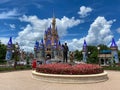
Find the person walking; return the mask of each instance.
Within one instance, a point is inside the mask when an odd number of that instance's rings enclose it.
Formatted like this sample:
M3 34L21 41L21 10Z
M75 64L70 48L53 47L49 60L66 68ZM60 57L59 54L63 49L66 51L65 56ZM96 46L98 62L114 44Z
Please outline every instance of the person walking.
M67 45L67 44L66 42L64 46L63 44L63 62L64 62L68 63L67 62L68 57L67 57L69 49Z
M32 62L32 69L35 70L37 65L37 60L35 58Z

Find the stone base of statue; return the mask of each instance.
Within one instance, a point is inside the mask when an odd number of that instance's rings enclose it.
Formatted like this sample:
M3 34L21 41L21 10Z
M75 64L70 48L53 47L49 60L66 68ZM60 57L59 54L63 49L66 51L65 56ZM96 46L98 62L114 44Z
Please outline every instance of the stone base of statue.
M32 77L35 79L48 82L63 83L75 83L73 84L78 83L82 84L86 83L84 84L89 83L93 83L102 82L108 80L107 72L105 72L98 74L84 75L65 75L55 74L51 74L39 73L35 71L32 71Z

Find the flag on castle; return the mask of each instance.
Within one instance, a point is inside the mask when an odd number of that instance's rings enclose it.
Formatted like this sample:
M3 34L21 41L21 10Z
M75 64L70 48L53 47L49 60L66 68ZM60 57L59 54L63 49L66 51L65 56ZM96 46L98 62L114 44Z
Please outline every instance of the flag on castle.
M12 42L12 37L10 37L10 38L7 45L7 50L5 59L7 60L11 60L12 56L12 47L13 49L12 45L13 47Z

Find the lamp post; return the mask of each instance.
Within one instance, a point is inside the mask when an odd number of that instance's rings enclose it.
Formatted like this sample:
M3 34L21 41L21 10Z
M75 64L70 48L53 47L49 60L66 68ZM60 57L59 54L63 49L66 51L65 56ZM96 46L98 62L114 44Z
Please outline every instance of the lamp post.
M100 54L99 56L100 53L99 50L100 52L100 47L98 45L97 50L98 48L98 54L99 66L101 63L99 58Z
M92 54L90 53L92 52L88 52L88 55Z
M16 67L18 59L19 50L19 46L17 42L16 41L15 47L13 53L14 51L14 67L16 70Z
M89 58L91 53L91 52L89 50L88 55Z

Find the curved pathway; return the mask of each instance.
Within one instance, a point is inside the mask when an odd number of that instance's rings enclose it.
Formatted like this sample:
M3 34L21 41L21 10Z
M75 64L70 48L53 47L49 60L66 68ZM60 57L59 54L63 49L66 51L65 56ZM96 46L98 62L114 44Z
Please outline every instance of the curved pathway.
M85 84L68 84L52 83L44 82L37 80L33 79L32 77L31 70L26 70L28 71L18 71L14 72L0 73L0 90L120 90L120 71L106 71L108 72L109 80L108 80L104 82L99 83Z

